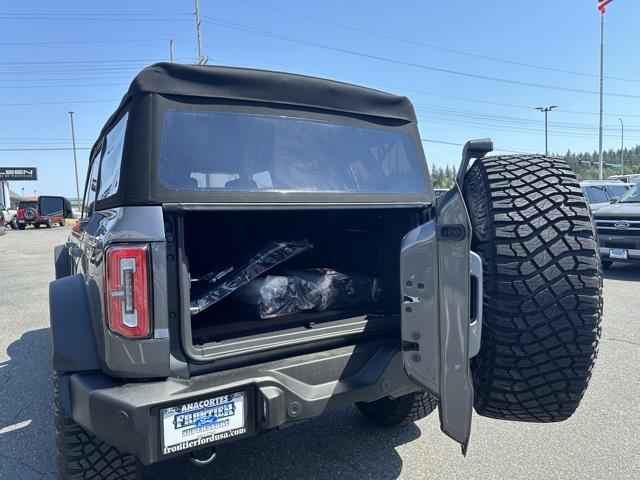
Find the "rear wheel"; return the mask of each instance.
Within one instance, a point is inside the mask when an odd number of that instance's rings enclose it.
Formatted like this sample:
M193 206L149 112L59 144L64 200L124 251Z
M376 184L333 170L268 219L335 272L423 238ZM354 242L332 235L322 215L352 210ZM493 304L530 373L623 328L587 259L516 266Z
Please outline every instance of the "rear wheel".
M116 480L135 480L141 478L141 465L135 456L121 453L115 448L98 439L79 425L61 410L59 395L59 386L57 377L54 373L55 425L56 429L56 445L58 476L58 480Z
M358 402L356 405L366 418L379 425L386 426L396 426L411 423L419 420L425 417L435 410L438 404L437 399L426 392L418 392L395 398L387 397L371 402Z
M11 229L14 230L18 228L18 223L16 218L14 217L10 222L9 224Z
M51 228L53 227L53 223L51 219L47 219L45 223L46 227L47 228Z
M484 271L484 319L480 352L472 362L475 393L475 409L481 415L502 419L538 422L562 421L570 417L577 408L587 387L597 353L602 309L602 276L596 240L588 209L575 176L563 160L541 156L499 156L477 160L467 173L464 192L473 228L472 249L482 256Z

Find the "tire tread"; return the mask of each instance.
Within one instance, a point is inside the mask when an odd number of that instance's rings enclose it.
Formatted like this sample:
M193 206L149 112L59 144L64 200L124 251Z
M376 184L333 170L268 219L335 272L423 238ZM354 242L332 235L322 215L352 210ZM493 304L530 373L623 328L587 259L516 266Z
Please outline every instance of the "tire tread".
M477 412L487 417L530 422L553 422L565 420L575 412L589 383L598 348L602 310L602 271L594 232L588 208L574 174L563 160L539 155L508 155L478 159L466 174L465 193L474 232L471 248L483 257L484 279L484 320L480 352L472 362L475 393L474 405Z

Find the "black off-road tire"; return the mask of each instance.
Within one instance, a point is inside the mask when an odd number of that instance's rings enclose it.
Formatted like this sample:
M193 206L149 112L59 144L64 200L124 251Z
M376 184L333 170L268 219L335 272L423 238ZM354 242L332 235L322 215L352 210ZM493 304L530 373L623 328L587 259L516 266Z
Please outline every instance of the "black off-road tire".
M427 392L416 392L393 399L389 397L385 397L381 399L371 402L360 402L356 403L357 408L363 413L366 418L379 425L390 427L412 423L426 417L438 407L438 400Z
M56 448L58 475L58 480L139 480L141 476L141 465L135 456L121 453L115 448L97 438L79 425L61 410L59 398L59 388L57 376L54 375L55 426L56 430Z
M16 218L14 217L10 222L9 224L11 229L14 230L16 230L18 227L18 223Z
M574 174L562 159L532 155L490 157L478 160L467 173L464 192L473 228L472 249L482 257L484 274L484 318L480 352L472 362L475 393L474 406L479 415L500 419L534 422L554 422L568 419L576 410L588 385L597 353L602 309L602 273L597 244L588 209Z
M47 228L51 228L53 227L53 223L51 219L47 219L45 223L46 227Z

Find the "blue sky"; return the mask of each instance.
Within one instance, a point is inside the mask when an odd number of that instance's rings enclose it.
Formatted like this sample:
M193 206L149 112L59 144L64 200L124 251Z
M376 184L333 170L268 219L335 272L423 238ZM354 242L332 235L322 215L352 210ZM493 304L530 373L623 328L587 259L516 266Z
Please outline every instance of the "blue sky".
M458 164L462 143L471 138L493 137L497 149L530 152L544 151L543 116L533 107L552 104L560 106L550 114L549 149L554 152L597 150L598 95L589 92L598 91L599 19L595 0L529 1L499 0L400 1L354 0L297 1L289 0L200 0L204 49L210 63L291 71L358 83L409 96L417 107L422 138L444 143L424 142L429 163L437 165ZM75 111L77 145L88 149L135 74L146 64L169 59L168 38L174 38L176 60L191 63L196 57L192 1L35 1L3 0L0 15L0 166L37 166L41 180L11 184L14 192L76 196L71 150L20 150L70 147L69 110ZM617 148L620 142L619 115L625 121L626 145L640 144L640 34L640 1L615 0L606 11L606 71L605 100L605 148ZM84 181L88 150L78 150L80 182ZM553 88L542 88L525 84L543 84ZM521 63L552 68L532 68Z

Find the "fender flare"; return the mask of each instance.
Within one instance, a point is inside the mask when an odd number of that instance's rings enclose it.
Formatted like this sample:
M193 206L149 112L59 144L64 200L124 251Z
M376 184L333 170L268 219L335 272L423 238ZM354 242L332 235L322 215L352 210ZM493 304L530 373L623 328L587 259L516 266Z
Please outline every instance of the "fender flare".
M58 279L71 275L71 258L69 254L68 250L65 245L59 245L54 248L54 258L55 274L55 278Z
M84 281L82 275L76 274L57 279L49 284L49 296L50 318L53 353L53 369L58 373L97 370L101 368L96 350L96 343L93 330L91 313Z

